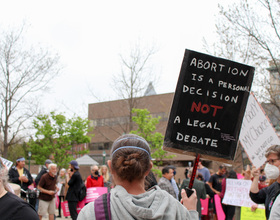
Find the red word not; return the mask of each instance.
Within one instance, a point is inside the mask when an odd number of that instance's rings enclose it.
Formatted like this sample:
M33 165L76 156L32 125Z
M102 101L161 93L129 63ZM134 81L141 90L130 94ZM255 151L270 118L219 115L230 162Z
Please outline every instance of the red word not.
M211 108L215 109L213 111L213 116L214 118L216 114L218 109L223 109L223 107L221 106L212 105L204 104L202 105L200 101L197 105L195 102L192 103L191 112L194 112L195 109L197 112L202 112L204 114L210 113L208 112L212 109Z

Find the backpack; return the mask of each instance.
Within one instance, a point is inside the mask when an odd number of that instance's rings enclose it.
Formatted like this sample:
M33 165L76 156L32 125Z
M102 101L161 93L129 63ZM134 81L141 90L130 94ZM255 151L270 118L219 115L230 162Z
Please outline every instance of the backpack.
M95 219L100 220L111 220L110 202L110 193L105 193L97 198L94 202Z
M78 193L78 200L81 201L86 197L86 188L85 184L82 184Z

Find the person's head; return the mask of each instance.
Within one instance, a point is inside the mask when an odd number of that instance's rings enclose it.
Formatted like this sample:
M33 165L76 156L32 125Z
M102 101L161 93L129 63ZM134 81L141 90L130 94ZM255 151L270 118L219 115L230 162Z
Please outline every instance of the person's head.
M227 174L227 178L237 179L237 175L235 171L234 170L230 170Z
M52 163L48 165L49 174L52 176L56 176L57 172L57 165L53 163Z
M260 183L265 184L266 182L266 176L264 175L260 175L259 178Z
M176 174L176 167L173 165L168 165L167 167L171 168L172 170L173 168L173 173L175 177Z
M24 168L25 164L25 158L23 157L18 157L16 160L16 167L20 169Z
M267 149L266 152L265 156L266 158L266 164L264 169L265 175L266 173L267 178L272 179L276 179L279 177L280 161L280 145L273 145Z
M201 181L204 181L204 178L202 174L198 172L197 175L197 179Z
M109 170L107 166L106 165L102 165L100 168L100 175L102 175L104 179L105 182L108 182L110 179Z
M60 176L63 177L64 177L66 173L66 169L62 168L59 172Z
M45 162L45 165L48 169L49 164L51 164L53 162L49 159L48 158Z
M143 179L147 176L152 166L151 157L151 151L149 145L145 139L137 135L131 134L127 134L120 137L115 140L112 146L111 155L111 160L108 161L108 165L115 180L115 182L117 177L121 181L126 181L131 182Z
M154 175L152 171L148 172L150 173L145 177L145 189L146 191L152 187L156 185L157 185L157 181L155 176Z
M98 172L99 169L97 165L93 165L92 167L91 165L91 172L92 176L97 177L99 176L99 170Z
M80 169L79 168L77 161L73 160L69 163L69 167L72 171L76 171Z
M203 168L202 161L203 160L199 159L198 166L199 169Z
M220 165L218 169L218 173L219 175L223 175L226 174L226 167L224 165Z
M101 175L106 175L108 172L108 167L106 165L102 165L100 168Z
M193 168L190 168L188 173L188 177L191 178L193 172ZM195 177L196 179L198 175L198 171L196 171Z
M174 170L169 167L164 167L162 170L162 176L169 180L171 180L174 175Z

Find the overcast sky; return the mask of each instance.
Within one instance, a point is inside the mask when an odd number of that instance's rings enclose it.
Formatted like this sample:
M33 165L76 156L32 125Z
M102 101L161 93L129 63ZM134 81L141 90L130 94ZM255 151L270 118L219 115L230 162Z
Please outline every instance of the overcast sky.
M92 0L84 1L60 0L52 1L28 0L6 1L2 0L1 5L0 21L1 29L11 26L20 26L24 21L29 25L26 37L33 43L47 47L60 55L62 64L64 68L61 75L50 84L51 91L45 94L42 100L42 104L45 114L54 109L72 116L74 112L79 116L87 117L88 104L99 101L89 93L89 87L102 101L117 99L116 95L110 86L112 82L112 75L120 72L120 62L119 55L127 53L139 39L142 46L157 45L158 51L151 60L153 69L160 76L159 83L154 87L158 94L171 92L175 91L177 81L185 49L189 49L203 52L203 36L209 42L213 41L215 30L215 17L218 13L218 0L199 0L195 1L183 0L178 1L152 0L135 1L131 0L120 0L98 1Z

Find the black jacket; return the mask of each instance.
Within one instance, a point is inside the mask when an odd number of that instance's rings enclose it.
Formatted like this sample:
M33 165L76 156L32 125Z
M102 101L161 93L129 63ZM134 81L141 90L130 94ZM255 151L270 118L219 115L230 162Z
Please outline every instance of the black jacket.
M43 175L48 172L48 170L46 166L43 166L38 175L37 175L35 179L36 187L37 187L42 176Z
M67 201L78 202L78 192L81 187L81 186L83 182L80 174L79 171L76 171L72 176L70 180L68 182L69 187L66 195L66 199Z
M25 168L22 169L24 169L23 174L28 178L28 182L24 182L20 183L22 182L17 178L19 178L19 174L17 170L16 166L12 166L9 171L8 176L9 174L9 181L16 184L20 185L23 190L27 190L29 185L31 185L33 183L33 179L29 171Z

